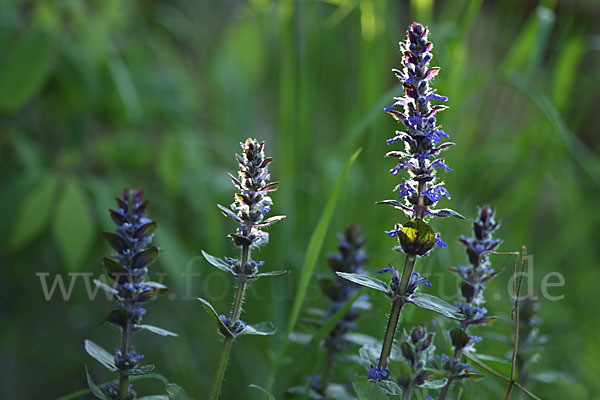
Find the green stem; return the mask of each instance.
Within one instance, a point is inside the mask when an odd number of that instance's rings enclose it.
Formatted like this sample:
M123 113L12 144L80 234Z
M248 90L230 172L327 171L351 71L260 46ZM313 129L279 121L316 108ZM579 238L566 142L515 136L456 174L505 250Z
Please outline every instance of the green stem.
M394 300L385 334L381 353L378 365L380 368L385 369L387 365L387 361L391 352L391 350L401 311L404 303L404 296L411 276L413 271L416 259L416 256L412 255L407 255L405 261L401 279L398 298Z
M443 388L440 394L439 400L444 400L446 397L448 393L454 379L454 376L450 376L447 381L446 385ZM458 347L455 351L453 359L454 361L454 365L458 365L458 361L461 359L463 349ZM458 369L455 371L453 371L453 374L457 374L459 370Z
M224 341L222 352L217 366L217 370L210 394L210 400L218 400L222 384L225 374L234 338L230 337L226 337ZM244 295L247 281L244 276L239 279L233 306L231 321L234 322L238 320L241 314ZM242 248L241 266L243 270L249 259L249 246L245 245Z
M327 352L325 358L321 375L321 390L323 394L323 399L327 399L326 392L327 386L330 372L333 361L333 355L331 352Z
M405 400L410 400L412 393L412 389L411 387L407 387L402 393L402 399Z
M122 356L125 357L129 351L131 328L129 319L123 329L122 338L122 343L121 348ZM127 400L128 395L129 391L129 376L125 375L121 375L119 380L120 386L120 396L121 400Z
M231 349L233 342L233 338L229 337L226 337L224 342L222 351L221 356L218 362L217 369L214 382L211 390L210 397L211 400L218 400L222 382L224 377Z

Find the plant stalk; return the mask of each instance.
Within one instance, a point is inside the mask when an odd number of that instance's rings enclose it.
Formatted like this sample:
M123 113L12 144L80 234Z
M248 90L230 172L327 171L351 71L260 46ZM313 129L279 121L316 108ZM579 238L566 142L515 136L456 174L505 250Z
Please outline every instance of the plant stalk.
M128 319L124 328L123 327L122 339L122 343L121 348L122 356L125 357L129 351L131 331L131 325ZM129 375L121 375L119 380L120 386L120 396L121 400L127 400L129 389Z
M230 337L225 337L221 354L217 367L217 370L210 394L210 400L218 400L222 384L225 374L234 338ZM234 322L238 320L241 314L242 305L247 281L244 277L239 279L233 306L231 321ZM241 266L243 270L249 258L249 246L245 244L242 248Z
M402 307L405 302L404 297L411 276L413 271L416 259L416 256L407 254L402 274L400 285L399 295L393 302L393 304L385 334L381 353L378 365L380 368L385 369L387 365L387 361L390 354Z
M449 377L446 384L443 388L440 394L439 400L445 400L453 381L454 380L452 376L450 377ZM462 355L463 348L459 349L457 348L455 351L453 359L455 365L459 361ZM459 371L454 371L457 372Z
M331 352L327 352L325 358L321 375L321 390L323 395L323 399L326 400L327 398L326 392L329 376L331 371L331 367L333 362L333 355Z

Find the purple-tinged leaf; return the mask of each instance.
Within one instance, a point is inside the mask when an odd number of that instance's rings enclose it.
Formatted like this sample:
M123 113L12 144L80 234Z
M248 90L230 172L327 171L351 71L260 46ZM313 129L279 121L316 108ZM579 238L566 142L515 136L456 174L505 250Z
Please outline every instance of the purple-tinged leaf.
M217 206L226 217L229 217L235 220L236 222L241 223L242 221L240 217L231 210L230 209L219 204L217 204Z
M102 234L105 239L113 249L115 249L117 252L122 253L129 249L129 247L126 241L118 235L114 233L108 232L103 232Z
M109 209L110 215L112 219L115 224L120 226L128 222L127 218L121 213L118 211L114 211L116 210Z
M131 269L139 269L144 267L154 262L159 255L159 251L157 247L152 247L137 254L133 259Z
M436 210L432 209L428 209L428 213L434 216L441 217L449 217L453 216L460 219L464 219L466 218L454 210L448 209L442 209Z
M260 191L265 192L269 192L277 190L279 188L280 182L272 182L268 184Z
M438 74L441 69L440 67L433 67L427 71L425 75L425 79L430 79L434 77Z
M153 235L157 228L157 223L155 222L150 222L145 224L140 227L135 231L134 236L137 239L141 239Z
M259 227L265 227L277 222L285 218L287 216L282 216L284 215L280 216L275 216L268 218L264 220L259 223L254 224Z

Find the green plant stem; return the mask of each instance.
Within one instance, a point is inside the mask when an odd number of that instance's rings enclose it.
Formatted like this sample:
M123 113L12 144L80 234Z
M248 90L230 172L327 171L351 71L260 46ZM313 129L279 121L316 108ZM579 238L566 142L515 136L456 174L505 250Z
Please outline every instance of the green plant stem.
M234 338L232 337L225 337L221 354L217 367L215 377L209 398L212 400L218 400L222 384L225 374ZM238 320L241 314L243 300L247 281L244 277L239 279L233 306L231 321L234 322ZM241 266L243 270L249 259L249 246L245 245L242 248Z
M128 319L122 333L122 343L121 348L122 356L126 358L126 355L129 351L131 331L131 325ZM121 400L127 400L129 389L129 377L126 375L121 375L119 380L120 386L120 396Z
M406 388L402 393L402 399L405 400L410 400L412 394L412 390L409 386L409 388Z
M399 296L393 302L392 308L385 333L384 340L378 366L383 369L385 369L387 365L387 361L391 352L391 350L401 311L404 304L405 303L404 298L409 281L413 271L416 259L416 256L407 254L402 274L400 285Z
M452 377L449 377L446 384L443 388L440 394L439 400L445 400L453 381L454 376L450 376ZM455 350L454 357L453 356L454 363L452 364L458 365L457 361L459 361L462 355L463 348L458 348ZM459 371L455 371L453 372L457 372ZM466 328L465 331L466 333Z
M211 390L210 397L211 400L216 400L218 399L222 383L225 373L231 349L233 342L233 338L227 336L224 341L222 352L217 365L217 371L215 375L215 379Z
M321 388L323 395L323 400L327 399L326 392L329 377L330 371L331 373L331 368L333 361L333 355L331 352L327 352L325 358L322 370L321 377Z

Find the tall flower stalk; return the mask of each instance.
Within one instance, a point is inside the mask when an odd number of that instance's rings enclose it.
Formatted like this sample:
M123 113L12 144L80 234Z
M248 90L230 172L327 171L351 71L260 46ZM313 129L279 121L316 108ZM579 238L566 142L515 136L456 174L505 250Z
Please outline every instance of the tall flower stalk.
M388 152L385 156L397 158L397 163L389 172L396 176L403 170L407 175L393 190L398 193L398 199L381 201L380 204L387 204L402 211L411 219L403 224L397 224L386 233L400 242L393 250L405 253L405 261L401 273L392 265L377 273L388 272L393 276L389 285L377 279L363 275L338 273L341 277L386 293L393 302L377 365L369 369L369 380L378 381L388 379L388 364L398 323L403 306L410 302L420 307L439 312L451 318L462 318L461 314L451 305L433 296L417 293L417 286L430 283L414 271L417 258L427 255L435 245L443 248L447 246L425 221L430 218L454 216L462 218L457 212L449 209L436 209L437 202L444 196L450 199L450 194L436 176L439 169L450 171L440 153L455 144L450 142L442 143L442 138L450 138L436 122L436 114L448 107L434 103L448 99L438 94L430 85L441 68L430 66L432 45L427 39L429 29L415 22L408 29L406 41L399 44L402 54L402 70L392 70L403 85L405 95L394 98L395 102L384 110L404 125L404 131L396 131L395 136L386 141L388 145L403 143L403 149Z
M393 304L382 348L378 369L383 371L386 367L401 310L406 301L417 257L426 255L435 244L442 248L447 246L441 239L424 221L427 216L447 216L459 214L449 209L434 210L435 205L444 195L450 200L450 193L445 189L443 181L438 181L436 177L436 169L451 170L439 156L440 152L452 146L451 142L441 143L441 137L450 138L436 122L436 113L448 107L444 105L432 104L432 100L445 102L447 97L436 94L436 90L431 87L431 80L439 73L440 67L430 67L432 43L427 40L428 28L415 22L409 28L406 41L400 44L402 55L402 70L392 70L404 87L404 96L394 98L394 104L384 110L405 126L405 131L396 131L395 136L387 141L388 146L401 141L404 145L404 151L389 151L385 156L397 158L398 162L389 172L395 176L402 170L406 170L409 177L393 189L398 192L399 200L388 200L380 203L388 204L405 212L412 220L405 225L398 224L391 230L387 232L391 237L398 237L401 246L394 249L406 253L405 262L400 278L393 266L385 270L391 272L397 287L392 298Z
M115 300L116 306L105 320L121 329L121 342L113 355L91 341L86 340L85 347L88 353L111 371L119 373L118 382L110 383L103 388L98 388L88 374L88 382L93 394L100 399L123 400L135 399L136 395L129 382L130 376L147 374L154 369L153 365L140 366L140 361L145 357L137 352L132 345L132 334L138 330L146 330L164 336L177 336L176 334L154 326L141 324L142 316L146 314L146 309L142 307L143 303L167 292L168 288L160 283L147 280L148 268L159 256L159 248L150 245L158 224L146 218L149 202L143 200L143 192L137 189L129 190L125 189L121 198L115 198L119 207L115 210L110 210L110 215L117 227L115 232L104 232L103 236L116 252L103 259L103 264L107 274L115 282L112 286L97 280L95 284Z
M268 166L273 159L264 155L264 143L250 138L241 144L242 155L235 154L240 167L237 176L229 175L234 185L238 190L230 207L218 206L225 216L233 219L238 225L236 231L228 235L236 246L240 247L240 257L236 259L227 257L221 259L210 255L203 251L204 256L210 264L234 277L237 282L237 286L232 308L229 316L218 314L209 302L200 298L205 308L217 323L220 332L224 338L222 353L217 365L217 369L209 399L218 399L225 374L233 341L241 335L272 335L276 329L269 321L252 326L240 320L246 287L250 281L263 277L281 276L288 274L288 270L259 273L257 268L265 262L253 260L251 254L253 249L268 243L268 233L263 229L285 217L283 216L265 218L272 205L272 201L268 194L278 188L279 182L270 182Z
M487 204L478 210L477 218L473 220L473 237L460 236L459 242L465 247L470 265L466 266L460 264L458 268L450 268L451 271L459 275L461 279L459 287L463 300L456 303L456 307L462 312L465 318L460 321L460 326L449 331L454 349L453 357L441 356L441 367L450 373L448 380L440 395L440 400L445 399L451 387L453 382L471 377L474 374L468 373L469 365L461 362L462 353L466 351L475 352L475 344L481 341L481 337L469 334L470 328L474 326L488 324L494 322L497 318L486 316L488 310L483 306L485 302L484 291L488 282L495 278L502 271L492 268L487 253L496 249L502 241L493 237L493 233L499 228L500 222L495 221L495 210Z

